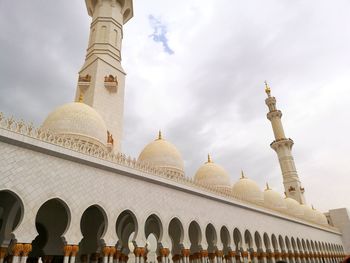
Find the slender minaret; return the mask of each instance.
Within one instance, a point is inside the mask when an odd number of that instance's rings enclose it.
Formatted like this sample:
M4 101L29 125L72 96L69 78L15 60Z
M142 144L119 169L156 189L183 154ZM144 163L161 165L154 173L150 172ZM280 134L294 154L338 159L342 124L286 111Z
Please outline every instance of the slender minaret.
M282 112L276 108L276 98L271 96L271 91L269 87L265 81L265 91L268 97L265 102L269 109L269 112L267 113L267 117L271 122L275 139L270 145L277 153L283 177L283 180L285 191L286 196L294 199L300 203L305 205L304 189L301 185L296 169L293 157L291 151L294 143L292 139L286 138L282 124L281 120Z
M121 64L121 47L123 35L123 26L133 15L133 11L132 0L85 0L88 13L92 18L90 29L90 34L85 62L79 73L79 77L76 95L76 101L82 93L84 96L84 102L94 108L101 116L105 121L109 134L114 142L114 151L120 151L123 127L124 92L125 84L125 73Z

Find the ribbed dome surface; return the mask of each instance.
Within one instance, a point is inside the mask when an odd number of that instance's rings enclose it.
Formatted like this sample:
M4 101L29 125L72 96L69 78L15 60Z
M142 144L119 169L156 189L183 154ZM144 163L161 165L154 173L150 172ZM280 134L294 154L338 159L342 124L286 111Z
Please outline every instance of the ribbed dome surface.
M279 193L267 187L264 192L264 205L269 208L277 210L286 210L286 205L285 201Z
M313 210L315 211L317 215L316 220L317 223L323 225L328 225L328 221L326 216L321 212L317 210Z
M85 139L91 140L96 140L105 145L107 142L107 129L104 121L97 111L91 107L83 103L79 102L71 102L63 105L57 108L52 112L48 116L42 125L42 128L49 130L54 133L60 135L71 135L81 137Z
M291 198L286 198L284 199L287 207L287 211L286 212L291 215L294 216L301 218L305 217L304 216L304 211L303 207L299 204L299 202Z
M219 187L227 187L227 188L231 187L230 178L227 172L219 165L211 161L209 156L208 161L200 167L197 171L194 178L195 181L201 184L205 184L214 186Z
M244 177L242 177L233 185L232 192L233 196L239 199L244 200L255 203L263 204L264 200L263 194L256 182L248 178Z
M317 220L318 215L316 211L310 207L306 205L303 204L301 205L304 211L304 219L309 221L316 222Z
M181 155L175 146L169 142L161 138L161 135L158 139L150 143L143 149L138 158L138 161L142 161L145 162L150 163L159 168L164 168L171 171L178 173L183 176L184 174L184 164Z

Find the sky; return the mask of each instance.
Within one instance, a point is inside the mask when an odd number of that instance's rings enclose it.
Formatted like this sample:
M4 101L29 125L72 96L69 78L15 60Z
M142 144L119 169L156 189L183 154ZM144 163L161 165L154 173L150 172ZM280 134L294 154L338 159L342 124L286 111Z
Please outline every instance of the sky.
M283 193L282 177L276 154L268 145L274 140L271 126L266 117L267 109L265 104L264 81L268 82L283 114L282 119L286 135L294 140L293 154L300 179L304 187L307 203L324 212L329 209L344 207L350 208L349 188L350 182L349 133L350 89L350 17L348 13L350 2L346 0L330 1L322 0L296 1L278 0L215 0L176 0L134 0L134 16L124 27L122 63L127 74L125 103L123 152L136 158L145 145L154 140L160 128L164 137L178 148L185 162L186 175L191 177L206 160L207 153L230 174L232 183L238 181L241 169L263 189L267 181L271 188ZM38 127L53 109L74 99L78 71L83 64L88 40L90 19L83 0L40 1L0 0L0 109L5 115L34 122Z

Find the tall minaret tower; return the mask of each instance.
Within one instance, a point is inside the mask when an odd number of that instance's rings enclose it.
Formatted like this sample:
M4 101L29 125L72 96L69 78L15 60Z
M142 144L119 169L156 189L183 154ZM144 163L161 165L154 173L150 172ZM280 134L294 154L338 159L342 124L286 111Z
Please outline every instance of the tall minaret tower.
M265 81L265 91L268 97L266 98L265 102L269 109L269 112L267 113L267 117L271 122L275 139L270 145L276 152L278 156L279 161L282 172L285 191L286 196L292 198L296 200L301 204L305 204L304 189L301 185L296 169L293 157L291 151L294 143L292 139L286 138L282 124L281 120L282 112L276 108L276 98L271 96L271 91L269 87Z
M113 137L114 145L114 151L120 151L123 127L124 92L125 84L125 73L121 64L121 47L123 35L123 26L133 15L133 11L132 0L85 0L88 13L92 18L89 41L84 65L80 71L76 95L76 102L82 94L84 102L92 107L101 115L105 122L109 133Z

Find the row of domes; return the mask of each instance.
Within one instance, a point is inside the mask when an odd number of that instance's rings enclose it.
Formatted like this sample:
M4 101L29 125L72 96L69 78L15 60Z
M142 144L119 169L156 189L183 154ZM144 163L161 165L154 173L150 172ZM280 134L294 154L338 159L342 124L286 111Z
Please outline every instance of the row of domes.
M284 198L277 192L267 187L263 193L255 181L245 177L242 172L242 177L231 187L230 177L223 167L211 161L210 156L208 156L208 161L201 166L195 174L194 181L199 184L212 186L227 193L231 193L235 198L257 204L304 219L324 225L328 224L324 214L316 210L305 205L301 205L293 199L289 198ZM98 145L107 145L107 128L103 119L97 111L91 107L80 101L66 104L58 108L48 115L41 128L43 128L51 131L58 135L74 137L82 139ZM171 172L177 176L184 176L184 163L180 153L174 145L163 139L160 132L158 138L144 147L137 160L149 163L158 168L164 169Z
M199 184L212 186L227 193L230 191L235 198L253 203L303 219L323 225L328 225L327 219L324 214L308 206L299 204L297 201L291 198L284 198L277 192L267 187L263 192L261 190L256 182L244 176L242 171L242 177L231 187L230 177L224 168L212 161L208 154L208 159L197 171L194 178L194 181ZM160 132L158 138L154 141L148 144L143 150L139 156L138 160L150 163L159 168L164 168L175 171L182 171L182 175L184 172L184 164L181 155L174 145L163 139Z

